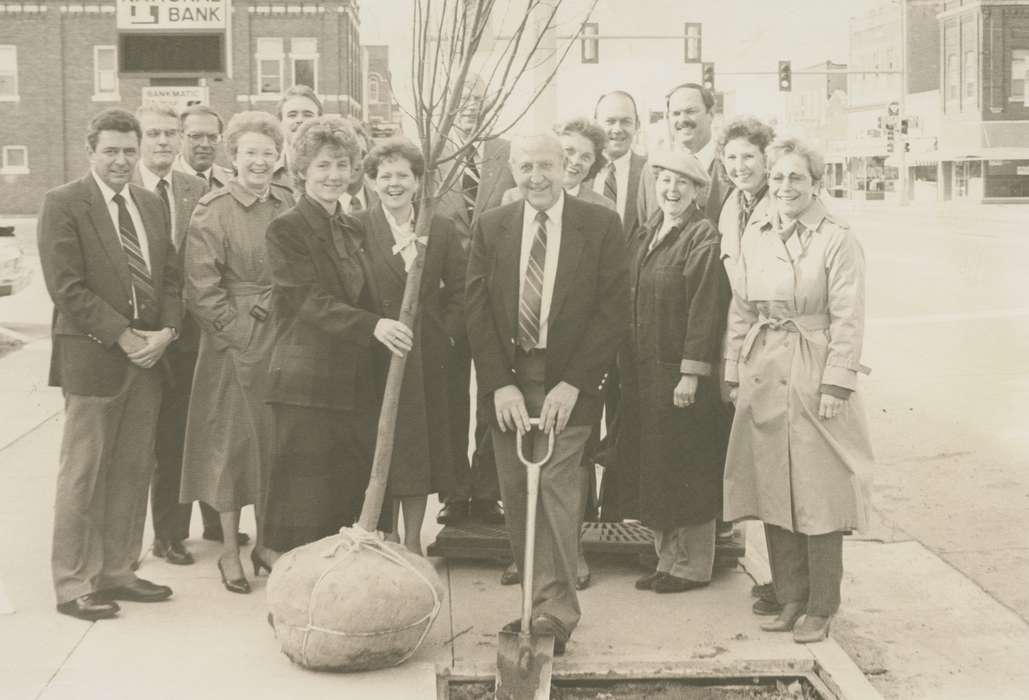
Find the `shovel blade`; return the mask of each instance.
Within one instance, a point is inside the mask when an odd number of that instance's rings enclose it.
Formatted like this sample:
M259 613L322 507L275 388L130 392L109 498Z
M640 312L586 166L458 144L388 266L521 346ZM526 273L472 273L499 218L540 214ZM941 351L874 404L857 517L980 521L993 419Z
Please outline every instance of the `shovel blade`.
M497 672L495 686L495 700L549 700L550 696L554 645L554 637L501 631L498 639Z

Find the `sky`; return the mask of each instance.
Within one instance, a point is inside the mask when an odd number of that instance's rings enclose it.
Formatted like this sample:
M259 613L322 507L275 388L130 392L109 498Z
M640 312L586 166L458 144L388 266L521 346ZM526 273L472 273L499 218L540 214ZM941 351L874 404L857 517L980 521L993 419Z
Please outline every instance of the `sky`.
M849 19L886 0L723 0L699 2L687 0L598 0L590 21L598 21L601 35L657 37L667 35L681 36L685 21L703 23L703 60L715 62L717 89L733 92L736 111L765 115L776 114L782 103L775 76L729 76L730 72L776 71L779 60L791 60L795 70L825 60L847 63ZM595 67L580 64L578 47L573 47L558 76L556 117L565 118L590 111L596 95L611 89L627 89L636 96L642 108L658 106L665 91L671 86L696 77L691 73L700 67L683 65L683 42L677 38L609 39L601 42L601 62ZM362 44L389 44L395 90L402 105L410 91L410 37L413 0L361 0ZM590 0L563 0L561 28L573 28L584 19ZM526 0L497 0L498 15L515 14Z

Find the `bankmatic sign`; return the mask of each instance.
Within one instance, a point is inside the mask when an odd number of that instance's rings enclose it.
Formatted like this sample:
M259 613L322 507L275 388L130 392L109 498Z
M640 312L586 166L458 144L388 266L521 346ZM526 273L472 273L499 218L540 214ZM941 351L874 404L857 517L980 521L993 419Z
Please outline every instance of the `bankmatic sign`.
M219 30L224 30L228 27L229 0L117 0L117 30L127 32L161 32Z

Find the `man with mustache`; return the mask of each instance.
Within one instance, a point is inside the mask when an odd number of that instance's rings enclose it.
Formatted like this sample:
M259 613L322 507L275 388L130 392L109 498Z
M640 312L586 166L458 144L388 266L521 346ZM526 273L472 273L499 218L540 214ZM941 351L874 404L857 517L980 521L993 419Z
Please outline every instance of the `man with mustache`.
M554 433L554 451L541 473L532 592L532 633L555 636L555 654L561 655L582 614L575 589L579 526L583 505L582 456L594 424L600 419L608 370L629 327L628 270L621 224L616 212L563 193L563 147L556 136L550 133L518 139L511 149L512 170L523 199L487 212L474 225L466 288L466 323L477 373L479 395L492 409L488 418L507 521L508 534L520 574L524 556L527 498L526 469L516 455L516 440L530 430L529 417L539 417L539 430L525 436L527 458L539 461L546 454L547 438L541 433ZM520 624L517 620L504 628L513 631Z
M217 147L221 140L224 126L221 116L207 105L195 104L182 111L179 118L184 148L176 159L173 167L179 171L197 176L204 180L210 190L219 189L232 177L232 173L216 165Z
M59 613L91 621L115 616L120 609L116 601L157 602L172 596L172 589L138 578L131 570L141 551L148 485L154 468L155 427L161 400L165 350L177 338L182 316L181 277L169 230L169 216L160 197L130 182L139 154L141 129L137 118L122 109L108 109L92 118L86 135L91 172L46 194L36 231L44 280L54 304L50 384L62 388L65 399L65 420L55 498L52 559L53 578Z
M717 226L722 205L731 187L720 158L716 157L716 145L712 138L715 99L711 91L696 83L684 83L673 88L666 96L666 121L669 132L669 142L672 150L685 150L696 156L711 179L711 183L707 191L699 191L696 201L708 219ZM639 220L646 221L659 209L654 187L655 177L652 168L646 167L643 171L637 200Z
M481 402L476 408L475 451L470 465L468 460L470 409L470 380L471 358L467 338L455 339L449 379L449 393L451 404L451 434L455 464L455 492L443 495L446 500L436 519L440 524L456 524L471 516L489 523L500 524L504 523L504 512L499 503L500 495L495 464L487 428L491 405ZM461 162L444 165L449 170L440 176L445 178L451 167L462 168L462 173L454 188L441 195L437 211L453 220L465 251L469 251L472 228L482 213L500 205L504 192L515 185L509 167L510 142L498 137L477 143L469 156ZM468 75L459 108L446 153L451 153L472 138L479 127L486 98L486 84L480 76Z
M193 558L182 542L188 538L192 504L179 504L183 447L190 394L198 346L198 328L185 312L179 340L173 343L166 354L170 376L164 388L157 426L156 447L156 465L151 484L151 508L154 532L153 554L171 564L186 565L193 563ZM131 181L158 195L169 217L173 244L180 268L183 262L185 235L193 209L206 191L206 183L198 177L173 170L172 166L180 150L181 138L178 115L169 107L156 104L145 104L135 112L142 131L139 160Z

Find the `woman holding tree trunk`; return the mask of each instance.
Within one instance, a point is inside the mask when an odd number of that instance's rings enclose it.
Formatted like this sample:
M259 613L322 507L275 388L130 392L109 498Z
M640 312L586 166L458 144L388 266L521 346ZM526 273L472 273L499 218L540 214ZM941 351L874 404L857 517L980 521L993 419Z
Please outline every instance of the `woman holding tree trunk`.
M381 203L356 215L367 234L367 252L375 284L381 297L383 316L398 318L407 277L420 247L424 255L419 312L415 325L413 349L407 359L398 408L397 424L389 475L389 491L394 501L391 539L399 541L399 518L403 512L405 547L421 555L420 535L428 494L453 490L452 455L447 376L454 342L463 332L463 300L466 257L451 219L433 215L427 237L415 238L414 229L417 212L414 202L424 175L424 160L419 148L407 139L394 137L373 148L364 161L365 174L372 180Z
M277 325L276 346L271 356L268 401L272 405L274 446L267 503L266 544L279 553L333 534L357 521L371 470L383 384L381 368L386 364L389 352L403 354L412 350L412 332L402 323L385 317L369 259L366 232L358 221L342 213L338 200L348 185L359 148L352 128L339 117L319 117L304 124L294 137L292 167L301 196L296 206L270 224L266 238L274 285L272 300ZM379 529L389 529L388 511L379 521Z

